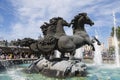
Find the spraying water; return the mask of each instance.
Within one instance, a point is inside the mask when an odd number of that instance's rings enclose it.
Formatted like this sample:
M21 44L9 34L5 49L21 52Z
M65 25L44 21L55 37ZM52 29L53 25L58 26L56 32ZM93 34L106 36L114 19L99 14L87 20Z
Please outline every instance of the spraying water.
M119 51L118 42L116 34L116 21L115 12L113 10L113 16L114 28L114 38L115 50L115 58L116 66L119 67L120 67L120 62L119 59L120 61L119 56Z
M83 59L83 47L76 49L74 57L77 58L81 59L82 61Z
M61 53L57 50L55 50L55 56L56 58L60 58Z
M94 64L97 65L102 65L102 56L101 52L102 54L101 47L101 46L97 44L97 41L95 41L93 45L94 45L95 49L94 53L94 57L93 61L94 59ZM97 38L98 38L97 34L96 37Z

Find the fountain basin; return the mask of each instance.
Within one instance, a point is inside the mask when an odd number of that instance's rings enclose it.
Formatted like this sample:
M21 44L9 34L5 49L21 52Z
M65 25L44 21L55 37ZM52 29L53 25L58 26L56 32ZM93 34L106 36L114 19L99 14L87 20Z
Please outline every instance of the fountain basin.
M40 59L31 64L28 69L28 72L31 73L35 72L43 74L46 76L57 78L64 78L69 77L82 76L86 76L87 72L86 70L87 66L82 62L80 61L82 60L67 60L55 61L57 60L53 61L49 61L44 58L42 59Z
M91 64L87 65L88 69L87 67L88 75L85 77L68 77L64 79L61 80L119 80L120 78L120 68L116 68L115 66L108 65L104 65L97 67L99 66L95 66ZM12 68L8 68L8 70L3 72L0 72L0 79L3 80L19 80L17 79L22 80L56 80L56 78L47 77L41 74L32 73L30 74L24 72L24 68L25 69L31 64L22 64L14 66ZM58 78L57 80L59 80Z

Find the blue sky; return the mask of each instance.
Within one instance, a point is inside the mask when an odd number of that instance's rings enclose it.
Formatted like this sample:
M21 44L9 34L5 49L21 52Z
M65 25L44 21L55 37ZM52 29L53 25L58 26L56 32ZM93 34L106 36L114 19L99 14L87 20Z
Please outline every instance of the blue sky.
M0 0L0 39L13 40L19 38L21 39L25 37L29 37L37 39L40 34L42 34L42 33L39 27L45 22L48 22L50 18L57 16L63 17L63 18L69 22L75 15L81 12L85 12L89 14L87 15L93 20L95 24L93 27L87 26L86 25L86 29L90 37L96 35L96 31L97 33L99 38L103 43L107 44L107 38L110 36L111 28L113 25L113 20L112 11L115 11L116 15L116 22L117 26L120 25L120 1L118 0ZM72 35L72 29L70 28L65 28L65 30L68 35Z

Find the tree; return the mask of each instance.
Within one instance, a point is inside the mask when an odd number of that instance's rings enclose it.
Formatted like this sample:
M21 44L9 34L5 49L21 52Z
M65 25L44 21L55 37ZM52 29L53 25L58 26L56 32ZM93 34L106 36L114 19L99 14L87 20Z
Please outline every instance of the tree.
M39 51L40 50L36 50L36 45L32 45L32 44L36 43L37 41L37 40L30 38L25 38L21 40L20 45L22 47L29 47L29 49L35 53L35 55L39 56L38 57L38 59L40 55L41 55ZM32 46L31 48L31 44ZM35 50L34 51L34 49L35 49Z
M109 48L109 51L110 55L114 54L115 48L113 46Z
M120 26L118 26L116 30L116 34L119 41L120 41ZM114 36L114 27L112 27L111 37L112 36Z
M119 49L120 47L120 26L118 26L116 30L116 34L119 42ZM112 27L111 37L112 36L114 36L114 27Z
M12 44L16 46L25 47L29 47L31 44L36 42L37 41L31 38L25 38L23 39L18 39L15 41L11 41Z
M17 41L12 41L13 45L18 46L20 46L21 40L19 39L15 40Z
M22 47L30 47L31 44L36 42L37 41L31 38L25 38L21 40L20 45Z

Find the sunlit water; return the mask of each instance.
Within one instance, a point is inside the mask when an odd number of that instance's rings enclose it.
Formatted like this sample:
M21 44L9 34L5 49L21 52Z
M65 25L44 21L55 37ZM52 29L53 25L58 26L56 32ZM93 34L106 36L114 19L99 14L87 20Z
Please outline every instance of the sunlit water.
M94 64L97 65L102 65L102 57L101 50L101 46L96 43L98 42L95 42L94 45L95 49L94 53L94 57L93 61L94 59Z
M115 57L116 55L115 60L117 68L118 67L120 67L120 63L119 52L118 42L116 34L116 30L117 26L116 25L116 18L114 10L113 12L113 17L114 29L114 38L115 50Z
M83 59L83 51L84 53L83 47L76 49L76 53L75 51L76 55L75 53L74 57L77 58Z
M87 65L88 67L88 73L87 77L77 77L71 78L61 79L64 80L120 80L120 68L117 68L113 65L105 65L97 66L89 64ZM46 77L40 74L27 74L22 71L22 70L28 66L28 64L21 64L23 65L18 65L13 67L13 68L8 69L7 71L3 72L0 73L0 80L58 80L60 79L50 78Z

